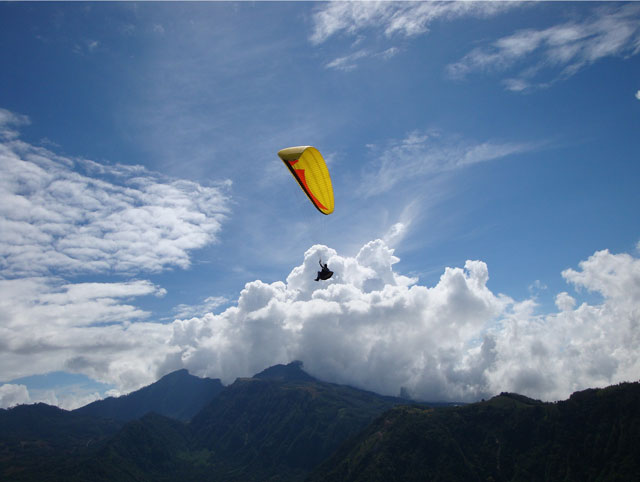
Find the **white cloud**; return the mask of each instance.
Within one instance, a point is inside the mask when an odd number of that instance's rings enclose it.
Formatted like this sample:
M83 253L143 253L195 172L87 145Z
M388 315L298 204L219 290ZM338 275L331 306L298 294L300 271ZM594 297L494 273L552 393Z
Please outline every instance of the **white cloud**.
M468 16L486 17L499 13L516 5L516 2L444 2L436 1L422 2L350 1L348 2L329 2L324 4L315 11L313 18L314 27L310 39L312 43L319 44L326 41L332 36L344 31L350 35L356 35L367 28L382 29L386 36L399 35L409 37L426 33L430 24L437 19L452 19Z
M196 316L201 316L207 313L212 312L229 301L226 298L218 296L209 296L201 304L197 305L180 304L174 308L175 317L180 319L189 318Z
M499 39L487 47L480 47L471 51L459 61L448 66L447 70L451 77L461 79L476 71L486 72L503 71L513 68L519 69L515 76L503 80L507 90L522 91L534 86L543 87L554 81L572 76L584 67L606 57L616 56L620 57L636 55L640 50L640 7L635 4L625 4L621 6L607 6L596 9L593 15L585 20L568 22L540 30L528 29L519 31L510 36ZM545 81L537 80L546 74L550 80ZM520 66L526 60L531 61L527 66Z
M555 302L557 307L562 311L567 311L572 310L575 306L576 300L572 297L566 292L561 292L556 296L556 300Z
M607 249L597 252L588 259L579 263L581 271L570 269L563 271L562 275L569 282L580 288L584 288L592 292L600 293L608 299L612 299L618 302L627 304L629 309L640 304L640 261L629 254L612 255Z
M30 123L28 116L14 113L0 107L0 140L12 140L19 136L18 128L25 125L29 125Z
M73 276L126 275L160 271L174 266L189 267L191 251L215 242L228 211L227 182L205 187L193 182L163 177L140 166L102 165L85 159L69 159L49 150L19 140L18 128L29 123L29 118L0 109L0 353L1 379L9 381L25 376L60 371L81 373L126 392L152 382L159 376L160 364L174 348L165 345L171 331L171 326L147 322L150 313L135 305L134 300L147 296L163 297L167 291L147 280L107 282L76 282ZM30 395L31 401L43 401L71 408L98 395L75 388L72 395L50 391Z
M19 141L10 129L11 124L26 123L27 118L0 111L0 126L6 140L0 143L0 266L4 276L28 276L52 272L69 273L107 272L126 273L146 271L157 272L171 266L189 267L189 252L216 241L227 212L229 201L224 183L208 187L193 182L164 178L139 166L100 165L86 160L74 160L59 156L51 151Z
M246 284L235 305L219 313L177 320L167 325L137 321L129 324L122 319L140 320L145 316L125 301L126 287L113 285L87 290L81 286L49 285L38 279L5 282L0 291L3 300L0 363L4 372L18 377L33 373L60 369L84 374L115 387L114 393L125 393L149 383L164 373L184 367L196 374L222 378L226 384L241 376L249 376L268 366L300 358L309 372L318 378L394 395L403 387L418 399L474 400L508 390L548 400L562 399L576 390L640 378L640 361L637 356L640 294L640 260L628 254L598 253L562 274L575 288L595 291L603 297L600 304L579 303L565 291L555 296L559 311L540 315L533 299L518 301L488 289L488 266L480 261L467 261L463 267L446 268L436 286L428 287L395 271L398 258L382 240L366 243L354 257L346 257L325 246L314 246L306 252L303 263L292 270L286 280L268 284L258 280ZM314 282L319 257L327 261L335 276L326 283ZM87 326L80 313L102 310L104 323ZM142 283L130 288L136 296L155 295L159 289ZM37 395L71 407L80 403L57 393ZM81 393L88 400L96 395ZM11 387L12 393L25 393Z
M63 385L59 387L46 389L36 388L30 390L26 385L12 383L14 384L0 384L0 408L8 408L22 404L45 403L49 405L57 406L66 410L72 410L83 406L102 398L98 392L89 390L80 385Z
M326 64L326 68L335 70L348 71L354 70L357 66L359 61L369 58L378 58L386 61L398 54L399 48L393 47L380 52L376 52L363 49L357 51L345 56L339 57Z
M388 191L402 181L419 179L436 174L463 168L478 163L489 161L532 150L536 146L525 143L502 143L491 141L474 143L452 136L447 136L437 131L433 130L427 132L413 131L404 140L391 142L386 146L370 146L374 152L380 152L372 165L368 167L358 192L366 197Z
M393 272L397 259L381 240L366 244L355 258L345 258L325 246L316 246L307 251L303 265L294 269L285 282L268 284L258 281L247 284L236 305L220 314L175 321L170 344L180 350L168 358L166 366L185 367L199 374L220 377L227 383L239 376L248 376L267 366L296 359L303 360L308 371L319 378L395 395L404 387L418 399L472 400L507 390L550 400L564 398L577 389L637 379L640 375L640 362L635 352L640 338L638 311L640 291L640 261L626 254L598 253L580 265L581 271L565 270L564 277L578 287L597 290L605 300L599 305L582 304L575 309L576 300L565 291L557 296L558 313L535 315L536 305L532 300L517 301L487 289L488 267L481 261L468 261L463 268L447 268L436 286L430 288ZM324 285L313 282L318 258L327 259L336 276Z
M146 296L163 296L164 290L146 281L134 281L119 283L81 283L71 284L49 278L25 278L14 280L0 280L0 363L3 379L10 380L30 375L64 370L76 373L82 373L102 382L116 385L122 389L136 388L155 379L157 366L169 350L164 344L170 332L169 326L144 321L150 314L129 303L135 298Z
M370 56L370 53L365 50L360 50L349 55L337 58L327 64L325 68L346 71L352 70L356 67L356 62L362 58Z
M450 2L446 1L410 2L366 1L348 1L346 2L327 2L316 9L313 16L313 27L310 41L314 44L321 44L333 36L342 33L356 37L353 47L360 45L365 37L362 32L369 30L382 31L385 37L414 37L428 32L429 24L438 19L450 20L466 16L485 17L494 15L517 4L517 2ZM400 50L396 47L391 47L384 50L362 48L347 55L341 56L326 64L326 68L344 71L350 71L356 68L359 62L368 58L377 58L385 61L397 55Z
M638 90L635 95L635 98L638 100L640 100L640 90Z
M0 408L9 408L21 404L26 404L31 402L28 390L25 385L11 384L0 385Z

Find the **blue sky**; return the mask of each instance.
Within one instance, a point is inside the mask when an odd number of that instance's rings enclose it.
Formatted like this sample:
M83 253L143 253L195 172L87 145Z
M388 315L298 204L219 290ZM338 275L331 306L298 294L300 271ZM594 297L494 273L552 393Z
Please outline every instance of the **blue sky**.
M350 2L54 3L0 2L0 227L0 406L43 401L71 408L108 394L127 393L179 368L226 382L298 358L315 377L396 395L402 387L419 399L475 400L508 389L551 401L581 388L639 379L640 266L639 251L640 4L589 2ZM329 163L336 199L335 214L323 217L307 201L275 153L293 145L316 145ZM337 277L326 284L313 283L318 257L327 258Z

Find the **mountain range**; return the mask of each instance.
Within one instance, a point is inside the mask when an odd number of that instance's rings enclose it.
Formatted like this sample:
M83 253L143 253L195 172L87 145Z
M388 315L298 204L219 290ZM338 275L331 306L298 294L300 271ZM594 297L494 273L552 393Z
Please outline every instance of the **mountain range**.
M506 392L487 401L464 405L418 403L317 380L305 372L300 361L268 368L250 378L240 378L226 388L217 380L195 378L183 369L167 375L154 384L123 397L101 400L71 412L42 404L20 406L0 411L0 480L17 481L170 481L343 481L480 480L484 481L537 480L640 480L640 386L637 382L577 392L564 402L546 403Z

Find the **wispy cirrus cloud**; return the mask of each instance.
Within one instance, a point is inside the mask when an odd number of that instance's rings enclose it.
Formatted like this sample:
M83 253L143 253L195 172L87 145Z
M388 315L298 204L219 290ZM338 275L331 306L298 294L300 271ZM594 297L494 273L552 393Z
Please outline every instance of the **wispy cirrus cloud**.
M26 117L2 111L0 115L0 130L4 138L0 142L0 265L4 277L27 276L54 272L67 273L114 273L157 272L172 266L186 268L190 262L189 252L215 241L229 210L228 183L223 182L213 186L203 186L195 182L165 178L140 166L103 165L87 160L66 158L44 148L31 145L17 139L16 127L29 121Z
M506 78L502 81L508 90L521 91L536 87L545 86L556 81L570 77L585 67L607 57L621 57L637 55L640 50L640 6L632 3L619 6L607 6L598 8L586 19L567 22L541 30L529 29L519 31L512 35L498 39L487 46L474 49L457 62L449 65L446 70L452 78L463 79L475 72L504 72L516 69L515 75Z
M463 139L457 136L448 135L436 130L415 131L408 134L404 139L391 141L385 146L375 146L381 152L368 168L358 192L366 197L385 192L404 181L420 179L430 175L461 169L468 166L530 151L538 147L538 144L522 142L501 142L493 141L475 142Z
M2 108L0 108L0 140L11 140L17 138L19 135L19 127L31 124L28 116L18 114Z
M352 35L369 28L381 29L386 36L399 35L409 37L418 35L427 32L430 23L438 19L453 19L467 16L486 17L494 15L516 6L518 2L455 2L439 1L417 2L357 1L355 2L329 2L324 4L315 11L313 18L314 26L309 40L315 44L319 44L326 41L332 36L342 32Z
M384 36L388 38L395 37L408 38L427 33L432 22L438 19L450 20L466 16L487 17L497 14L515 6L518 2L447 2L433 1L425 2L350 1L346 2L329 2L316 9L313 16L313 28L309 40L316 45L323 43L333 36L343 34L358 37L353 47L358 46L363 40L362 32L368 29L378 32L382 31ZM354 70L360 61L367 58L387 60L400 52L396 46L389 48L365 49L361 48L347 55L341 56L327 63L325 68L346 71Z
M348 71L355 69L360 60L368 58L380 58L384 60L390 59L399 52L399 48L392 47L380 52L374 52L369 50L363 49L342 57L337 58L326 64L326 68L335 70Z

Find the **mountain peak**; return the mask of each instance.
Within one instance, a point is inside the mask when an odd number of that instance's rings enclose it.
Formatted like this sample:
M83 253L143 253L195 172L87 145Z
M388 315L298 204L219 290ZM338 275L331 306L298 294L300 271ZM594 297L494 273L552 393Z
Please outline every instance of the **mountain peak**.
M303 363L296 360L286 365L280 364L270 367L255 375L254 378L266 380L284 381L288 382L293 381L315 381L316 379L308 374L303 369Z
M150 412L155 412L161 415L180 420L187 421L192 417L214 398L224 388L219 379L200 378L190 374L186 369L180 369L164 376L156 382L129 394L116 398L111 397L93 402L74 411L83 414L126 421L137 419Z
M184 379L188 379L193 377L198 378L190 374L188 370L184 368L182 368L167 374L163 376L155 383L159 382L163 380L166 381L170 381Z

